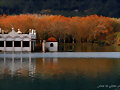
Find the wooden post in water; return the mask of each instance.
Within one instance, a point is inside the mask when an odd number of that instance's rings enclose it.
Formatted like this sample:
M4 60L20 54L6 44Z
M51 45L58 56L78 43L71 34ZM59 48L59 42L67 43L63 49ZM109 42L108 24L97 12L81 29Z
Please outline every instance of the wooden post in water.
M42 52L45 52L45 42L47 41L43 40L42 45Z

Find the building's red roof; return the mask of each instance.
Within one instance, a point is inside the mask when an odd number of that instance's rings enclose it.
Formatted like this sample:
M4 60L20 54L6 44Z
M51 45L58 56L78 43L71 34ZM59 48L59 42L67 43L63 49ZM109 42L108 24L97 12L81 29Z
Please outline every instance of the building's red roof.
M49 38L48 38L47 42L57 42L57 40L52 36Z

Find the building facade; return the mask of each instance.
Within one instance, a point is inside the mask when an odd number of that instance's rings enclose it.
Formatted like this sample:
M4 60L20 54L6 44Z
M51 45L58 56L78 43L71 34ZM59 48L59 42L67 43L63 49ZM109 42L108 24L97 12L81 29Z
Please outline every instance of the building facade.
M31 30L30 29L29 34L22 34L22 33L18 28L18 32L15 32L14 28L12 28L12 31L10 33L6 34L4 34L0 29L0 51L34 51L35 50L36 42L36 34L35 30Z
M49 38L48 39L45 43L45 47L46 51L54 52L58 51L58 43L56 39L52 36Z

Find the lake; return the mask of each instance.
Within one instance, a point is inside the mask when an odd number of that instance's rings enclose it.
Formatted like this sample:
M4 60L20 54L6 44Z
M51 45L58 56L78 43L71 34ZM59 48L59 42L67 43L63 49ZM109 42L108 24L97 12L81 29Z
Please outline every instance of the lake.
M59 44L59 51L62 52L60 51L65 52L71 52L69 51L76 52L120 52L120 46L116 45L112 45L108 46L109 45L101 45L88 43L78 44L73 44L75 45L67 43L65 44Z
M100 57L102 58L78 58L72 57L73 58L64 57L66 58L56 57L42 57L38 56L37 58L33 57L36 54L34 53L22 53L22 56L21 53L9 53L5 52L7 53L0 53L0 90L120 90L120 58L114 58L110 57L106 58ZM106 52L106 54L110 54L110 52ZM116 54L120 54L119 52L114 53ZM48 53L46 54L50 54L52 53ZM53 52L52 55L54 54ZM65 57L65 52L64 55ZM77 53L80 54L82 53Z

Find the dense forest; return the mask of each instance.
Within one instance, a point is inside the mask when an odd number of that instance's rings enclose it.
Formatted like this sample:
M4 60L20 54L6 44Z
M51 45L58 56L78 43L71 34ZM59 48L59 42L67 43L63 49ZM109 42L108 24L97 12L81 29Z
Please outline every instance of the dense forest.
M0 14L6 14L8 15L13 14L11 15L16 14L22 14L31 13L31 14L35 13L40 14L55 15L72 16L82 16L91 15L95 14L109 17L119 17L120 15L120 0L16 0L18 1L12 0L0 0Z
M12 27L14 27L16 31L19 29L24 33L28 33L29 31L29 29L35 29L37 33L37 37L38 41L41 41L48 38L52 35L60 42L69 43L76 43L74 42L81 43L86 43L84 42L91 43L97 43L109 45L114 44L117 39L117 35L120 31L120 19L105 17L104 16L92 15L84 17L67 17L59 15L50 15L32 14L23 14L19 15L10 15L8 16L4 15L0 17L0 26L6 33L10 32Z

